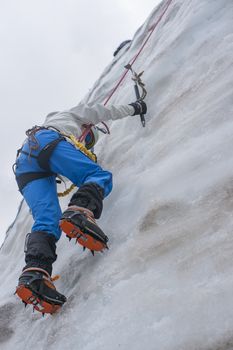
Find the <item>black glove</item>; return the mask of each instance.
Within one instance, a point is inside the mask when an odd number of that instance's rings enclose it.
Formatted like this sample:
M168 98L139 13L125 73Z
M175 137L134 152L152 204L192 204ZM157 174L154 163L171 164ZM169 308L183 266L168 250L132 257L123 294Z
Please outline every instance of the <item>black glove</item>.
M139 100L135 102L130 104L128 104L134 108L134 110L135 110L133 115L135 115L146 114L147 110L147 106L145 102L143 100Z

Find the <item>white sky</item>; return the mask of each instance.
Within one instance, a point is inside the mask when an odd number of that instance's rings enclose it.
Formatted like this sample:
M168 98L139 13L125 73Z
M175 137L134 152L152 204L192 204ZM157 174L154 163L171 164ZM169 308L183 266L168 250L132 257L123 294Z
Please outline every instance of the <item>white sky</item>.
M46 114L52 111L65 109L73 106L86 94L105 67L112 59L112 53L123 40L131 39L134 34L160 0L119 0L112 2L105 0L92 1L88 0L0 0L0 70L1 134L0 140L1 154L0 191L0 244L3 239L7 228L14 219L21 196L18 192L11 167L14 162L16 152L25 138L25 130L36 124L42 123Z

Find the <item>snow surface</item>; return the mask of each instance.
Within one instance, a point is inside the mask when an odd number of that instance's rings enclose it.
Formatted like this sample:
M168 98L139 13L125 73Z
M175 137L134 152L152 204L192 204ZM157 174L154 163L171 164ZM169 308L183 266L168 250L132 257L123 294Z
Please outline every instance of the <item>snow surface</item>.
M148 106L147 126L143 130L138 117L131 117L111 123L111 137L102 137L96 150L99 155L100 164L114 173L114 191L105 201L104 213L99 223L110 238L110 250L93 258L89 252L82 252L82 248L62 237L58 244L58 259L54 266L54 272L62 275L56 283L57 289L68 296L68 301L57 315L42 318L40 314L24 308L18 298L13 295L18 277L24 264L23 246L26 233L30 231L32 219L24 202L14 223L8 232L0 253L1 274L0 301L0 348L6 350L30 349L39 350L69 349L74 350L130 350L228 350L233 349L233 260L233 163L232 142L233 122L232 118L233 86L233 2L229 0L173 0L171 6L133 67L138 72L144 70L143 79L148 90L147 102ZM124 67L139 49L149 30L156 21L165 5L166 1L154 10L145 23L136 33L130 49L123 48L106 69L84 100L91 102L103 101L124 71ZM134 95L131 78L129 73L110 103L128 103L134 100ZM61 201L62 208L66 207L69 197Z

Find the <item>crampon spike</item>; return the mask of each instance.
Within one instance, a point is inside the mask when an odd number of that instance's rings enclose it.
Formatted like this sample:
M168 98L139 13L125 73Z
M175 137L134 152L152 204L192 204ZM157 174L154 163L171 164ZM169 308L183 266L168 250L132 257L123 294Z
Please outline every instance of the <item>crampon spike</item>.
M71 239L75 238L75 243L78 243L84 247L87 248L92 251L99 251L99 252L104 249L105 249L107 242L108 238L107 237L99 228L95 231L96 227L94 227L92 231L91 223L90 222L88 223L90 227L84 229L84 231L81 231L80 228L70 221L64 219L60 221L60 227L65 234Z
M60 301L58 305L58 303L50 303L47 301L37 296L35 296L31 290L23 285L21 285L17 287L17 294L21 299L25 306L26 308L28 304L33 306L33 311L34 313L34 309L42 313L48 313L53 314L57 312L61 307L65 301Z
M83 245L83 251L87 250L86 249L85 245L84 247Z
M94 256L95 252L94 254L94 250L91 250L92 255Z

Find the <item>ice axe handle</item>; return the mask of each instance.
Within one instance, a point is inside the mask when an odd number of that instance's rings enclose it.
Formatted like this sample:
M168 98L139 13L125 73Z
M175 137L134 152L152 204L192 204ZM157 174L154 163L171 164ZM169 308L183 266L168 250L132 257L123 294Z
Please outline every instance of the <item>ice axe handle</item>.
M137 100L140 100L140 94L139 89L137 84L135 84L134 87L135 92ZM144 114L140 114L141 122L143 127L145 127L146 123L145 119Z

